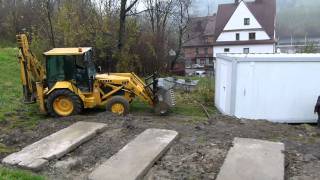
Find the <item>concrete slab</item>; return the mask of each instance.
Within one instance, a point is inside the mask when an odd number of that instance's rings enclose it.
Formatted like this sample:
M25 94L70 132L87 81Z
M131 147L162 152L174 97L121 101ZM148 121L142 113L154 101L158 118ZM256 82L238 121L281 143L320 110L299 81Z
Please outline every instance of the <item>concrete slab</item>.
M229 151L226 158L224 163L218 175L217 180L284 180L284 143L279 143L254 139L234 138L234 145Z
M177 138L178 134L176 131L167 130L159 129L147 129L133 140L125 146L116 154L99 166L89 175L89 179L92 180L132 180L141 179L150 168L151 168L155 161L157 161L169 147L173 141Z
M2 161L2 163L10 165L15 165L19 166L23 168L34 170L39 170L49 162L50 160L61 157L65 154L71 151L81 144L95 136L97 133L101 132L106 128L106 124L101 123L85 122L78 122L74 124L53 134L42 139L24 148L20 151L12 154L6 157Z

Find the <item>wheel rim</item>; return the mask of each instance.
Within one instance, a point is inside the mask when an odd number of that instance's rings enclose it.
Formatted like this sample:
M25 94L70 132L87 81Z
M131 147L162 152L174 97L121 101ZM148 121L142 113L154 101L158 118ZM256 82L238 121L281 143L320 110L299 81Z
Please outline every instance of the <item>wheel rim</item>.
M111 108L111 112L116 114L121 115L124 113L125 109L124 105L120 103L116 103L112 105Z
M55 112L61 116L67 116L71 115L72 111L73 113L74 107L72 101L69 97L64 96L60 96L56 98L53 103L53 108Z

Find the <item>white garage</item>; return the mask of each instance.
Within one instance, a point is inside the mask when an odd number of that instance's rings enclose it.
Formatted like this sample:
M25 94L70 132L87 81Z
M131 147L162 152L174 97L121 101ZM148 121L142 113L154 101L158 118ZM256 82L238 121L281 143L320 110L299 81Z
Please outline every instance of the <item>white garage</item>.
M215 106L224 114L244 118L257 120L264 119L275 122L292 123L300 123L317 122L317 117L314 113L314 107L320 92L320 54L218 54L216 65L215 94Z

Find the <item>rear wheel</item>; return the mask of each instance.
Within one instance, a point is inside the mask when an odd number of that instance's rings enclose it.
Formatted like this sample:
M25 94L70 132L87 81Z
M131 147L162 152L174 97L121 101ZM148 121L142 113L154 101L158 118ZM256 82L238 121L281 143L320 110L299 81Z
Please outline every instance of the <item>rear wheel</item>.
M127 115L129 112L129 103L124 97L120 96L112 96L107 102L106 106L106 110L118 115Z
M83 107L81 99L75 94L74 93L70 91L65 89L60 89L62 90L57 90L53 92L48 96L47 101L47 108L48 112L51 116L58 117L63 117L78 114L82 111Z

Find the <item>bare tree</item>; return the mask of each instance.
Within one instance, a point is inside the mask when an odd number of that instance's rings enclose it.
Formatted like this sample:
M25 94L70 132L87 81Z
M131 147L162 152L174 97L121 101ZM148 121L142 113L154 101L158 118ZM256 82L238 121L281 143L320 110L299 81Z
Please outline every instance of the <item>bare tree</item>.
M176 50L176 54L174 58L171 62L170 68L172 71L174 67L177 61L177 60L181 54L181 51L183 42L183 38L186 31L189 20L189 12L188 10L191 4L191 0L177 0L177 9L176 18L178 25L178 46Z
M147 10L150 21L151 26L152 28L152 32L158 34L166 29L167 22L169 18L169 15L171 15L173 7L173 0L146 0L146 2Z
M53 6L52 0L46 0L46 7L45 5L46 9L47 17L49 25L50 31L50 38L51 44L54 48L55 46L55 38L53 28L52 20Z
M12 13L11 11L12 15L13 25L16 33L18 33L20 31L18 25L18 20L17 15L18 17L17 13L18 15L17 10L17 4L16 0L13 0L12 3Z
M138 1L139 0L133 0L127 7L127 1L129 0L121 0L120 13L119 29L118 42L118 50L122 50L124 38L125 32L125 26L127 14L135 5Z
M41 0L40 2L34 3L36 7L35 9L39 9L40 13L40 17L38 17L44 24L48 26L49 27L43 28L47 30L46 31L47 35L50 40L50 43L52 47L55 47L55 37L54 32L53 23L52 19L54 11L54 6L55 0Z
M153 35L151 42L154 54L154 61L153 68L158 69L161 67L166 55L167 55L167 50L165 49L166 37L166 33L168 22L169 21L172 14L173 6L174 5L173 0L145 0L145 4L148 10L147 9L147 14L151 27L151 31Z
M92 46L96 49L95 55L100 62L105 61L107 52L111 56L116 59L124 70L133 69L139 73L143 73L147 74L156 71L163 72L168 70L174 66L175 61L171 63L172 56L169 61L169 49L175 49L178 58L182 42L182 38L187 17L186 13L187 7L183 5L190 0L97 0L0 0L0 38L11 43L14 42L15 33L19 31L23 28L34 34L33 47L39 50L38 54L53 46ZM136 7L139 2L143 2L145 6L144 11ZM113 65L118 65L115 61Z

